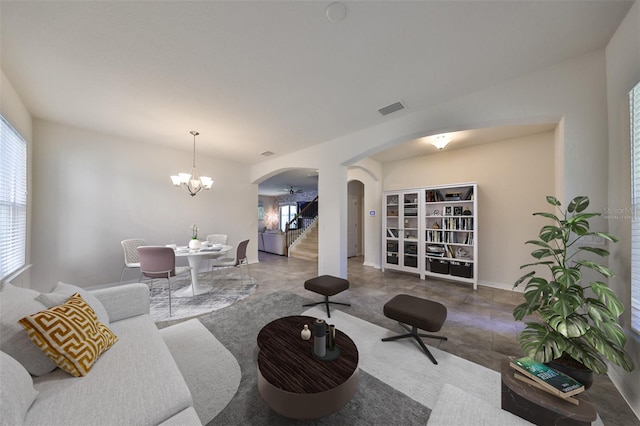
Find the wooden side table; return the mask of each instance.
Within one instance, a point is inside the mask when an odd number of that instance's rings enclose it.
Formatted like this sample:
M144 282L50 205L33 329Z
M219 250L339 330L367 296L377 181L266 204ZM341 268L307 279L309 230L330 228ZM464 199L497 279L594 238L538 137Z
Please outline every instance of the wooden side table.
M514 374L516 370L509 366L510 359L506 358L501 361L501 385L502 389L501 408L538 425L575 426L589 426L597 417L597 412L585 391L573 397L579 401L579 405L575 405L515 378Z
M339 410L350 400L356 391L358 380L358 351L353 341L340 330L336 330L336 344L340 349L340 356L332 361L323 361L315 359L312 352L314 337L306 341L301 339L300 333L306 323L311 329L315 318L306 316L290 316L275 320L263 327L256 338L259 347L257 377L259 392L263 399L272 410L285 417L296 419L315 419L329 415Z

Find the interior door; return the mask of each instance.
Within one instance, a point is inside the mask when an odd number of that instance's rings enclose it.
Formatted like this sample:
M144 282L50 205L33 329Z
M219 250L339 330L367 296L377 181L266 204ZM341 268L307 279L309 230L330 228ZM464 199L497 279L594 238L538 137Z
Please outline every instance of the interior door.
M358 231L358 196L356 195L350 194L348 204L347 233L348 240L347 255L348 257L352 257L357 256L359 252Z

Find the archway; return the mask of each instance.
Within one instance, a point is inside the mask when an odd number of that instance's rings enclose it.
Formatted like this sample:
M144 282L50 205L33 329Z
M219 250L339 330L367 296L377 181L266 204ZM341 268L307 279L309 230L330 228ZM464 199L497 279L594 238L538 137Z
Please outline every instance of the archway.
M363 222L364 188L364 184L358 180L353 180L348 182L347 233L347 257L349 258L363 255L363 248L364 244L363 235Z

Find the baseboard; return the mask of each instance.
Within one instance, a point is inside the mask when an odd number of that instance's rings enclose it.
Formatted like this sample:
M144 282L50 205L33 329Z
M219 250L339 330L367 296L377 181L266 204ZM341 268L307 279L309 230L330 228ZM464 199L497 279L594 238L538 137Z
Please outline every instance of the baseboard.
M478 281L478 285L482 286L487 287L505 290L523 293L524 291L524 286L518 287L514 289L512 284L499 283L484 281Z
M381 265L379 264L368 262L363 262L363 265L366 266L372 267L376 269L381 269Z
M637 405L637 403L635 407L630 401L638 401L638 395L634 395L634 390L629 387L630 386L625 386L625 379L619 372L616 368L609 367L607 374L616 388L617 388L623 398L627 403L638 419L640 420L640 409ZM622 374L628 374L627 372Z

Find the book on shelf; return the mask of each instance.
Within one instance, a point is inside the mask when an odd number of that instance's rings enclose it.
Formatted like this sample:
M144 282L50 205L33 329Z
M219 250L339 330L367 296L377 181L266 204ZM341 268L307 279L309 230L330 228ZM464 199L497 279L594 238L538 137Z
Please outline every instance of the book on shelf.
M466 193L462 199L465 200L472 200L473 194L473 187L469 187Z
M446 249L447 257L451 258L455 258L453 249L452 248L450 245L445 245Z
M580 393L584 391L584 385L570 377L556 370L529 357L525 357L511 360L509 365L514 369L543 387L546 391L562 398L567 398Z

